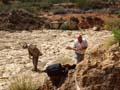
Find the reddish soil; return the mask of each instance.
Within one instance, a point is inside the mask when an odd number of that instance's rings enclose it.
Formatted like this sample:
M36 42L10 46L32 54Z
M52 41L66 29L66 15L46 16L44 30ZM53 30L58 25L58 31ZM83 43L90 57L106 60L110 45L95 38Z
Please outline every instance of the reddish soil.
M119 18L118 15L114 14L109 15L111 14L101 13L86 13L84 14L68 14L60 15L56 15L48 16L49 18L53 20L56 19L60 18L61 17L65 19L69 20L70 17L73 16L77 17L79 19L82 17L80 16L85 16L83 17L90 16L95 16L100 18L104 20L113 19L118 19Z

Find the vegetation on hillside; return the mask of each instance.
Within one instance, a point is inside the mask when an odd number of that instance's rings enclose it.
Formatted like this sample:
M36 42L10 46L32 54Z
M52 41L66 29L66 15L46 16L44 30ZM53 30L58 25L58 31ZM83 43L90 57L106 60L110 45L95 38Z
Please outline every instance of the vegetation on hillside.
M105 29L108 30L112 30L117 27L120 28L120 20L118 19L107 19L109 20L105 20Z
M119 44L120 47L120 28L114 28L112 31L112 32L114 35L115 42L116 40Z
M77 4L80 8L88 9L89 8L93 8L91 9L96 8L103 8L101 7L105 6L105 1L104 4L102 0L71 0L71 2L73 2Z
M13 3L11 4L5 5L2 3L0 3L0 12L6 11L15 10L21 8L22 8L31 12L35 13L41 9L45 9L50 7L52 5L47 3L49 2L15 2L17 3Z
M23 8L29 11L35 12L42 9L50 9L53 4L59 3L70 2L75 3L79 6L78 7L86 9L89 8L102 8L104 6L103 1L99 0L12 0L14 1L10 0L2 0L0 4L0 12L6 10L4 11L14 9Z

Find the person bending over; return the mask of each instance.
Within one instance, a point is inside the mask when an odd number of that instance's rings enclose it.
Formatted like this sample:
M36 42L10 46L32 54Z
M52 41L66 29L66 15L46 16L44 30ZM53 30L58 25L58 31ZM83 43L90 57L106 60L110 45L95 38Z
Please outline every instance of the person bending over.
M29 57L29 59L32 59L33 65L34 66L33 71L38 71L38 68L37 68L39 56L42 56L42 54L39 49L38 49L36 45L24 43L26 44L23 45L23 49L28 49Z

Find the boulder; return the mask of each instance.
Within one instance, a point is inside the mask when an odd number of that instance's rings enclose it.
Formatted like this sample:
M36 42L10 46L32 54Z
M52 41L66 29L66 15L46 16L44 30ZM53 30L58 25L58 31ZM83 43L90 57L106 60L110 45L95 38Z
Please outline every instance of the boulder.
M59 14L67 14L68 13L67 10L63 9L59 9L53 12L54 15Z
M97 48L95 52L96 52L96 55L92 55L90 51L89 54L86 55L85 60L78 64L76 68L76 71L69 71L68 75L64 83L60 86L59 90L119 90L120 88L120 58L120 54L118 53L119 49L118 49L114 51L109 51L103 47L103 45L99 47L95 47ZM51 87L50 89L44 89L47 90L51 90L53 89L51 85L48 83L47 82L49 81L47 81L44 86ZM114 56L119 58L115 58L111 57L111 53L112 54L115 53L116 55ZM116 44L115 47L110 47L113 49L119 48ZM39 89L37 90L41 90L43 89Z
M50 28L53 29L59 29L59 28L61 24L61 23L62 22L54 21L50 23Z
M93 16L85 16L87 17L81 16L81 21L79 25L80 28L84 29L93 28L93 30L97 31L101 30L99 29L104 26L104 22L101 18Z
M62 23L60 27L61 30L69 30L68 22L67 21L63 23Z
M79 23L79 19L76 17L70 17L70 21L69 19L68 24L70 30L78 30L79 29L78 25Z

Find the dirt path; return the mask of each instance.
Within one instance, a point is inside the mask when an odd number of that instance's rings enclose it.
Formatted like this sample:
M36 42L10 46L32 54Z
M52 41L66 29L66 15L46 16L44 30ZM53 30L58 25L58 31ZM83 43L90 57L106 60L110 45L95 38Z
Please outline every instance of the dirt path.
M52 60L54 64L55 62L68 63L74 63L73 58L73 56L74 52L66 50L65 47L69 45L72 45L74 40L75 36L81 33L80 31L69 31L51 30L46 30L42 32L43 31L36 30L38 31L28 32L27 31L17 32L12 33L5 31L0 31L0 90L6 90L7 86L7 83L8 79L12 79L14 77L19 74L26 73L31 75L38 80L42 81L40 82L41 84L43 80L44 82L44 78L42 78L47 76L44 74L36 73L31 71L32 68L32 64L28 57L28 53L27 50L22 49L21 46L22 43L25 42L35 43L38 47L43 53L44 55L39 58L39 68L42 69L47 64L45 63L52 62ZM111 36L111 32L106 31L96 32L90 31L86 31L84 32L83 33L85 38L87 38L89 44L89 48L90 48L94 45L97 45L99 41L100 42L104 41L107 38ZM71 59L71 61L68 60ZM67 61L64 61L65 60Z

